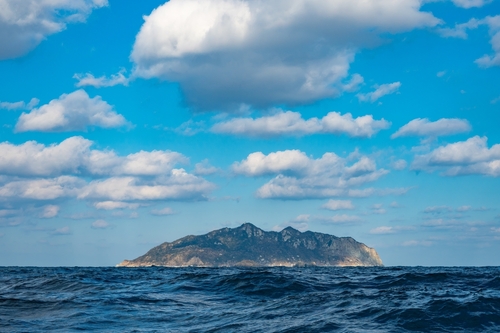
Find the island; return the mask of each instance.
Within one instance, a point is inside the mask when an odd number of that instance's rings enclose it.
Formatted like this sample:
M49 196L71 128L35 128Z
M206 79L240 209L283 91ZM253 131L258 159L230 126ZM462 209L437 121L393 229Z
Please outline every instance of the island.
M219 229L200 236L187 236L172 242L166 242L153 248L143 255L133 260L125 260L116 266L121 267L142 267L155 266L178 267L235 267L242 266L261 267L284 266L288 267L305 266L383 266L381 259L375 250L349 237L338 237L327 234L308 231L301 232L291 227L286 228L279 232L273 231L265 231L249 223L245 223L238 227Z

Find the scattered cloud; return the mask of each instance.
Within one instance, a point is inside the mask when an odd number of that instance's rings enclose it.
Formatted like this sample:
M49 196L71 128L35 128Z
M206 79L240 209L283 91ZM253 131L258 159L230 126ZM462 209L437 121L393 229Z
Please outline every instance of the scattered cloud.
M481 67L486 68L494 66L500 66L500 15L494 16L493 17L489 16L482 21L489 26L489 33L491 37L490 42L495 55L485 55L475 61L476 64Z
M85 211L83 212L79 212L64 216L64 218L66 218L74 220L95 219L101 217L103 215L94 211Z
M390 207L393 208L400 208L402 207L398 202L394 201L392 203L391 201Z
M354 197L363 198L373 196L378 196L399 195L403 195L407 193L412 188L392 188L380 189L370 188L367 188L363 189L351 189L349 190L344 194L350 197Z
M403 231L414 230L415 228L416 227L406 226L379 226L381 227L377 227L370 230L370 234L390 234L399 233Z
M106 229L110 227L110 224L104 220L100 219L95 221L91 224L91 228L94 229Z
M20 6L18 0L2 0L2 15L0 15L0 60L19 57L29 52L42 42L48 36L63 31L68 23L84 22L93 10L102 7L107 6L107 0L68 0L48 1L26 0Z
M326 134L346 134L352 137L358 137L369 138L379 131L390 127L390 123L384 119L378 120L374 120L372 115L368 115L355 118L349 113L342 115L337 112L331 112L319 120L315 117L307 120L303 119L301 113L289 111L283 112L281 110L274 115L257 118L235 118L222 122L217 123L211 127L211 132L254 137L291 135L292 136L301 136L321 133Z
M448 72L444 71L439 71L441 72L437 72L436 76L438 77L442 77Z
M209 159L205 159L199 163L196 164L193 172L195 175L199 175L201 176L214 174L220 171L218 168L211 166L208 160Z
M168 207L165 207L165 208L157 210L152 210L151 213L153 215L160 216L171 215L175 214L175 212L172 208Z
M437 170L444 170L442 175L453 176L471 174L478 174L496 177L500 176L500 144L493 145L490 149L487 146L487 137L474 136L465 141L458 142L439 147L426 154L416 156L411 166L411 170L422 170L430 172Z
M461 226L464 224L463 223L453 218L443 217L445 218L437 218L429 219L423 223L422 224L423 227L431 228L446 229L456 228L457 226Z
M21 225L24 221L24 217L25 213L23 209L0 209L0 227L15 227Z
M342 90L348 92L353 92L357 91L364 82L364 78L359 74L355 73L357 74L353 74L349 82L345 83L342 87Z
M52 234L53 235L70 235L71 233L71 231L69 227L67 226L60 228L53 231Z
M394 170L398 170L398 171L406 169L407 165L407 164L406 160L400 159L395 161L394 160L391 164L391 166Z
M106 102L99 96L92 98L83 90L78 90L69 94L64 94L46 104L34 109L29 113L24 113L20 116L15 128L17 132L35 131L48 132L86 131L87 127L92 126L96 126L106 128L114 128L124 126L128 124L124 117L113 110L113 107Z
M0 100L0 109L15 110L29 110L35 107L39 103L39 99L35 98L31 98L30 102L26 103L24 101L14 102L1 102Z
M426 240L408 240L410 241L406 241L401 244L403 246L425 246L427 247L433 245L433 242Z
M0 218L7 217L11 217L16 215L21 212L19 211L21 210L14 209L0 209Z
M456 24L454 28L440 28L436 30L442 37L450 37L466 39L468 37L467 30L478 28L481 25L487 25L489 29L489 35L491 36L490 43L494 52L493 56L486 54L474 61L479 67L486 68L494 66L500 66L500 15L488 16L480 20L473 18L466 23ZM455 0L456 4L461 3L463 8L479 7L492 1L474 0Z
M16 227L20 225L24 222L22 217L7 217L9 218L0 217L0 227Z
M334 211L339 210L350 210L355 209L355 207L352 202L353 201L347 200L334 200L332 199L328 201L328 202L321 206L321 208Z
M356 95L361 102L370 102L372 103L376 101L382 97L386 95L392 94L398 91L402 83L398 82L394 82L394 83L379 85L381 86L375 86L376 89L372 92L371 92L364 94L360 93Z
M233 173L253 177L268 175L277 175L258 190L256 196L262 198L289 199L322 198L342 195L346 195L349 189L378 179L389 172L383 169L377 169L375 162L366 156L359 156L354 164L348 165L347 159L340 157L333 153L325 153L320 159L312 159L299 150L288 150L271 153L266 155L260 152L251 153L245 160L232 164Z
M469 211L473 208L470 206L461 206L456 209L459 212L464 212Z
M465 133L471 131L471 126L467 120L454 118L443 118L433 122L426 118L418 118L411 121L407 124L403 126L390 137L394 139L399 137L416 136L435 138L441 136L446 136L461 133Z
M325 224L348 224L361 222L362 220L359 216L353 215L341 214L337 214L339 215L329 216L317 216L313 218Z
M499 102L500 100L500 96L497 97L492 100L491 99L491 104L495 104Z
M129 82L129 78L125 77L126 70L122 68L117 74L112 74L109 78L105 76L98 77L94 77L91 73L81 74L74 74L73 78L77 79L76 87L92 86L96 88L106 87L110 87L120 85L128 86Z
M371 210L373 214L385 214L386 212L387 211L383 208L383 204L374 204L373 206L372 204Z
M242 104L263 108L279 103L294 104L311 102L322 98L339 96L344 90L351 91L360 78L353 76L349 82L343 83L349 76L349 66L358 50L379 45L385 33L393 34L437 25L441 21L429 13L420 11L420 3L410 0L394 2L348 0L304 1L300 0L282 1L209 0L201 2L197 0L172 0L156 8L146 19L136 38L131 57L135 65L134 75L146 78L154 77L179 82L188 103L199 109L234 110Z
M198 133L207 131L206 130L206 125L204 121L195 121L191 119L178 126L177 128L173 129L173 131L179 134L187 136L192 136Z
M94 203L94 207L98 209L106 210L125 209L136 209L141 205L137 203L131 203L116 201L101 201L103 202L98 202Z
M386 226L381 226L370 230L370 233L373 234L388 234L395 233L394 227Z
M448 206L431 206L424 209L424 213L435 214L437 214L448 213L452 211L452 208Z
M473 18L466 23L456 24L454 28L441 28L437 29L437 31L442 37L449 38L456 38L467 39L468 37L467 30L474 29L476 29L481 23L481 21Z
M463 205L465 206L461 206L456 209L457 212L463 212L470 211L483 212L491 210L490 208L483 206L477 207L473 207L469 205Z
M39 217L42 218L52 218L57 216L59 212L60 208L59 206L55 205L47 205L43 207L43 211L40 213Z
M492 2L494 0L452 0L453 2L457 7L466 8L466 9L476 7L480 7L484 6L484 5Z

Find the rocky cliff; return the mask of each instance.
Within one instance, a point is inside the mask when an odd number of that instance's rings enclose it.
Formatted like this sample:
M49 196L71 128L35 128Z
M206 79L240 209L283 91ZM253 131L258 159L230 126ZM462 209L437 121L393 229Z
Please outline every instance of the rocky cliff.
M291 227L287 227L280 232L266 232L249 223L246 223L234 229L226 228L216 230L204 235L196 236L187 236L171 243L167 242L151 249L144 255L132 260L126 260L116 266L127 267L161 266L178 267L194 266L199 267L259 266L382 266L382 262L375 250L349 237L338 237L331 235L309 231L301 232Z

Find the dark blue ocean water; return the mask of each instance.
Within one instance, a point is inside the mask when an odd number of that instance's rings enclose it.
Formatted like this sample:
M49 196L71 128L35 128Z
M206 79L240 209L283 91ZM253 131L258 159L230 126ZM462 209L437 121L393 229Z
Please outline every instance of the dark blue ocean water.
M0 332L66 332L87 331L110 332L500 332L500 268L409 268L405 267L387 268L226 268L220 269L198 268L60 268L4 267L0 269Z

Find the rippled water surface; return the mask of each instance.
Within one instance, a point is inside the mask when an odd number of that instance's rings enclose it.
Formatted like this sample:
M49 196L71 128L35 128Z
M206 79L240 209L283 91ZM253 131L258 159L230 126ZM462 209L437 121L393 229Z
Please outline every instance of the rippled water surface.
M257 268L253 269L233 268L214 269L204 268L48 268L0 267L0 332L35 332L46 331L61 332L88 331L111 332L500 332L500 268Z

